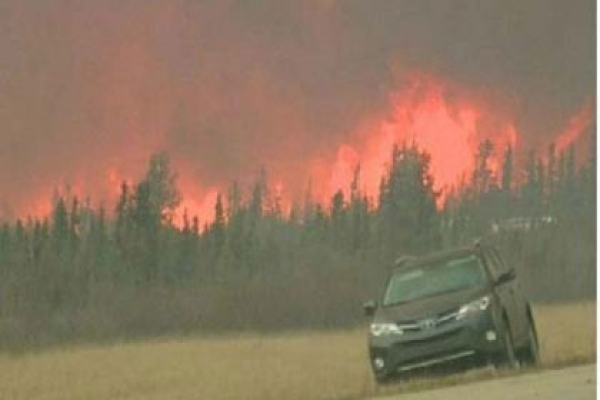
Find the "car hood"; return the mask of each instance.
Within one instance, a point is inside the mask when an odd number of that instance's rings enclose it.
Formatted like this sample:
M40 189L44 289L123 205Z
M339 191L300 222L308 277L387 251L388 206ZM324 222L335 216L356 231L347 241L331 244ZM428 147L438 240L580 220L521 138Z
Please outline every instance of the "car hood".
M488 292L487 288L476 288L453 292L439 295L396 305L378 308L374 321L379 322L393 321L395 322L412 321L433 316L459 308L459 307L484 295Z

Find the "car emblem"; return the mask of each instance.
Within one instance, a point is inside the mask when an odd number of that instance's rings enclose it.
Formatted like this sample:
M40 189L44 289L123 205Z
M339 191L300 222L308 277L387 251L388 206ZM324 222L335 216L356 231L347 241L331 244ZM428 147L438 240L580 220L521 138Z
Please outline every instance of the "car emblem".
M429 330L435 328L436 324L435 320L433 319L424 319L426 320L422 320L419 324L422 330Z

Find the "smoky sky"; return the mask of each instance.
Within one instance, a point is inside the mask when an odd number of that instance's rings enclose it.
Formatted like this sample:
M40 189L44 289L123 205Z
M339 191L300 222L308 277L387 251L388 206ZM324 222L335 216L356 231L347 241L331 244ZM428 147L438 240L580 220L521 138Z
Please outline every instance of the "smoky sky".
M423 70L509 109L525 141L536 145L556 134L595 94L595 3L590 0L368 0L142 1L35 1L5 0L0 3L0 205L16 207L67 183L80 185L92 193L108 181L140 176L151 153L166 149L183 178L205 189L251 175L261 166L297 186L306 185L306 160L330 156L340 144L351 140L357 125L369 115L385 112L390 94L402 89L404 74Z

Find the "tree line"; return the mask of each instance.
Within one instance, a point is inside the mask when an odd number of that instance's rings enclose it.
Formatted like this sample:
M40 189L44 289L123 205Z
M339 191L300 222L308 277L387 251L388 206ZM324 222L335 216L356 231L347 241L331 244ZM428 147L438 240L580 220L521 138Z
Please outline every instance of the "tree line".
M74 196L56 196L51 216L4 223L0 229L0 344L7 348L49 344L67 340L97 340L135 336L240 329L278 329L349 326L360 321L360 302L377 294L395 258L402 254L419 254L472 242L482 235L496 242L519 271L531 296L539 302L595 296L596 167L594 134L590 154L577 155L573 146L559 153L553 144L542 155L530 150L523 165L517 165L513 148L495 149L491 141L483 141L474 155L474 169L454 187L438 193L430 168L430 156L413 144L394 147L376 197L368 197L361 187L361 171L358 165L348 188L335 193L327 205L314 201L309 187L302 205L284 213L281 200L268 184L267 172L261 169L248 191L235 181L216 200L213 220L201 227L197 217L185 215L179 228L172 221L181 200L175 173L165 152L152 156L145 177L135 184L122 183L119 199L112 209L96 208ZM493 155L502 152L500 167L493 167Z

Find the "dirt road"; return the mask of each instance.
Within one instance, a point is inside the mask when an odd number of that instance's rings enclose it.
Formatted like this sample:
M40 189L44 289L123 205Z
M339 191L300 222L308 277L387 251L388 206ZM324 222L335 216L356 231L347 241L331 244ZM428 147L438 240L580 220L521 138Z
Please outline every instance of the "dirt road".
M475 399L498 400L512 399L527 400L562 400L566 399L575 400L590 400L596 398L596 365L592 364L556 370L545 371L494 380L478 382L461 386L437 389L418 393L404 394L388 397L378 398L378 400L455 400Z

